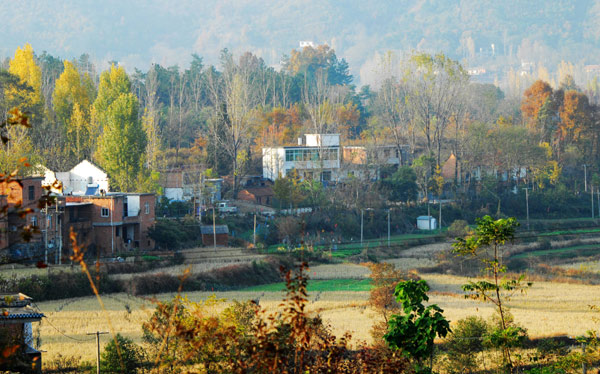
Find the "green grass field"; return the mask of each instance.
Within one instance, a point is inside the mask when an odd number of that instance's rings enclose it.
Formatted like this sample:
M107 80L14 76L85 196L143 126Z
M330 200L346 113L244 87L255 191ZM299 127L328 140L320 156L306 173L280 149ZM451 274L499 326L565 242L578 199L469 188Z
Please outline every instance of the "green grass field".
M370 279L331 279L329 280L312 280L308 282L308 292L320 292L343 291L369 291L372 287ZM277 283L250 287L240 290L242 292L272 292L283 291L285 288L284 282Z
M346 243L336 244L337 250L332 251L332 256L342 258L358 254L365 248L372 248L386 246L388 242L386 237L382 238L364 240L362 244L358 241L351 243ZM401 244L407 241L413 240L435 238L439 237L439 232L436 230L431 232L423 231L415 233L391 236L390 239L390 244L393 245ZM282 244L276 244L268 247L265 252L269 254L281 252L281 248L286 247ZM318 245L313 247L313 250L331 251L331 245L326 245ZM448 230L445 227L443 231Z
M577 246L562 248L558 248L534 251L521 253L510 257L514 259L522 258L539 257L543 256L554 257L566 258L578 256L589 256L598 254L600 250L600 246L596 245L581 245Z

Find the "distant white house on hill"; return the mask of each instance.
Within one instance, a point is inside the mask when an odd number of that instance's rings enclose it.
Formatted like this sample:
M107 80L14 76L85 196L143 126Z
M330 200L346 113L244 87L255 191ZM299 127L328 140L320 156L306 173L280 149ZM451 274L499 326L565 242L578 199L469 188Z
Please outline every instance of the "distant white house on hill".
M102 191L109 192L109 181L107 173L92 163L87 160L84 160L68 171L62 172L55 172L45 168L43 185L51 186L57 180L62 183L62 190L57 192L61 192L68 195L99 195Z

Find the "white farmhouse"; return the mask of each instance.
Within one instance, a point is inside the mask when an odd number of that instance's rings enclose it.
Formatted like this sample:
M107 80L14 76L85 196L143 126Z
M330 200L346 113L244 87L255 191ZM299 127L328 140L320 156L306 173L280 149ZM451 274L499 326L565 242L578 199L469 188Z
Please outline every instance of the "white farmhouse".
M109 182L108 175L101 169L87 160L83 160L69 171L61 172L54 172L48 169L45 170L45 178L42 185L52 186L54 182L58 180L62 183L62 191L54 191L72 195L99 195L102 191L109 192Z

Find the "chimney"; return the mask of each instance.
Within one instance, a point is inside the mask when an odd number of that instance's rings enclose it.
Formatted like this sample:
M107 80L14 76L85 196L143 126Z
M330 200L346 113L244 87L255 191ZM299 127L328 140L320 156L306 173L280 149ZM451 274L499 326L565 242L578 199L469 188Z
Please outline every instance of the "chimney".
M298 145L301 146L303 142L302 139L302 137L299 137L298 140Z

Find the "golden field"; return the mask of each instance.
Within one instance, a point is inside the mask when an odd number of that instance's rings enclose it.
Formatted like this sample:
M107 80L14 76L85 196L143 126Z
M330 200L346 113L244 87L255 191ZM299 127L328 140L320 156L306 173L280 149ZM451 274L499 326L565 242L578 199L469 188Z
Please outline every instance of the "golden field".
M80 356L86 360L93 360L95 356L95 337L84 335L89 332L110 331L108 319L116 332L141 342L141 325L152 313L153 303L146 299L130 297L123 294L102 297L107 309L107 316L102 312L96 299L92 297L38 303L39 308L47 317L40 326L42 342L41 349L45 351L45 361L51 360L59 354ZM593 320L597 314L589 310L589 305L600 305L600 286L538 282L526 294L515 294L508 303L517 323L527 328L531 337L558 335L579 335L599 325ZM367 306L368 292L321 292L310 295L310 311L320 313L338 337L347 331L352 333L353 341L370 341L369 331L375 315ZM467 299L461 294L460 285L469 279L455 276L426 274L422 276L431 285L430 302L436 303L443 308L448 319L454 321L470 315L478 315L486 318L492 315L492 308L487 304ZM276 308L282 297L281 292L219 292L216 297L232 300L260 299L260 305L270 310ZM342 273L347 277L364 277L364 267L357 265L318 265L310 269L311 277L321 279ZM210 297L212 293L194 292L186 294L191 301L199 301ZM157 299L164 300L171 298L173 294L162 294ZM101 339L105 344L109 338L105 335Z

